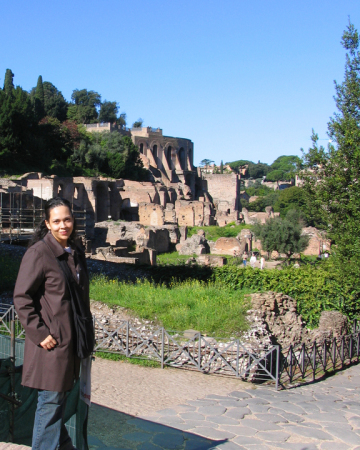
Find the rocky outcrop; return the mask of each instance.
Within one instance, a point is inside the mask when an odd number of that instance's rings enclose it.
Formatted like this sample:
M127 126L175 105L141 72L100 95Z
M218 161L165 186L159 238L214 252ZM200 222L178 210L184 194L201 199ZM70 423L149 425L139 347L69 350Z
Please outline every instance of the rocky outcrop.
M209 247L207 241L204 236L197 234L192 236L184 241L176 245L176 249L180 255L194 255L192 254L200 255L204 254L209 253Z
M279 344L282 348L303 343L307 344L315 340L319 342L325 339L330 339L349 333L349 326L347 318L337 311L322 311L319 323L319 328L312 330L306 328L301 316L297 312L297 301L286 294L270 292L250 294L252 309L248 311L248 320L250 323L250 328L245 337L251 338L253 342L271 342L271 344Z

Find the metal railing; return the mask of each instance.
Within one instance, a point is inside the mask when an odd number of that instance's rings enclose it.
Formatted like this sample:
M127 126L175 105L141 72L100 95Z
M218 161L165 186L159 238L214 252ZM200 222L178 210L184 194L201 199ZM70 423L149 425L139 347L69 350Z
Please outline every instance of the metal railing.
M313 381L335 371L340 370L349 365L359 362L360 352L360 331L351 334L338 337L331 339L325 339L319 342L315 341L309 344L303 344L296 346L291 346L283 350L281 355L280 378L281 383L293 383L307 381Z
M238 339L228 341L205 336L200 333L195 333L189 338L185 338L182 332L178 332L166 330L162 327L153 330L148 326L136 327L128 321L120 321L115 328L110 329L93 315L96 342L95 351L100 351L120 354L130 358L139 358L156 361L163 367L168 366L209 373L234 376L246 381L257 382L263 382L270 381L275 383L277 389L280 384L284 388L290 384L313 381L359 361L360 357L360 332L357 320L354 324L353 333L335 338L280 349L278 345L255 349L247 346ZM14 337L18 339L24 338L24 330L17 318L14 306L0 305L0 334L11 336L10 322L15 320ZM9 350L3 352L0 347L0 357Z

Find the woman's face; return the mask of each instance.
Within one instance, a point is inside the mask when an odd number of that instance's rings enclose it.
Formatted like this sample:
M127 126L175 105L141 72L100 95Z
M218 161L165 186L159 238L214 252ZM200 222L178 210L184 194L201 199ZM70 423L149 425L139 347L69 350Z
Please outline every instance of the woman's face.
M73 230L74 224L74 220L68 207L66 206L59 206L51 209L50 214L49 221L45 220L46 225L49 230L54 237L64 248L68 246L68 240Z

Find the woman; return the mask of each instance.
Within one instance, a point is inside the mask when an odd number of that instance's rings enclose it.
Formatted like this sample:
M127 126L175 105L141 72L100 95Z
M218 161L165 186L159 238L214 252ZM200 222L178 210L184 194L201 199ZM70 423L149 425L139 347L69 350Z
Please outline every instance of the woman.
M22 385L38 389L38 401L35 418L32 442L32 450L70 450L74 448L63 421L67 392L71 390L79 376L80 360L74 350L74 334L70 292L67 287L65 277L56 259L65 259L75 279L81 287L83 300L89 308L89 283L84 253L75 245L75 222L70 204L67 200L58 197L45 202L45 218L35 232L21 263L14 293L14 305L25 331L25 347L22 380Z

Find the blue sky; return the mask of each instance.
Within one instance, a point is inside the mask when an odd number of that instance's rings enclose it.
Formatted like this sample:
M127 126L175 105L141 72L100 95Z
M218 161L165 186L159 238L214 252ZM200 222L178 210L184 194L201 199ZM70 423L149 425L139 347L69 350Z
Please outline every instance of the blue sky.
M350 19L360 32L360 0L220 0L138 0L134 2L119 0L57 1L18 0L11 2L2 0L0 17L0 82L2 86L6 68L10 68L15 75L14 83L27 90L35 86L39 75L51 82L70 100L72 90L85 88L99 92L103 100L118 101L122 112L126 112L129 126L140 117L144 119L144 126L161 127L165 135L185 137L194 141L194 161L196 165L205 157L217 163L242 159L271 163L280 155L301 155L300 148L309 148L312 127L326 143L327 122L336 110L334 99L334 80L342 82L344 74L345 52L340 43L342 33Z

